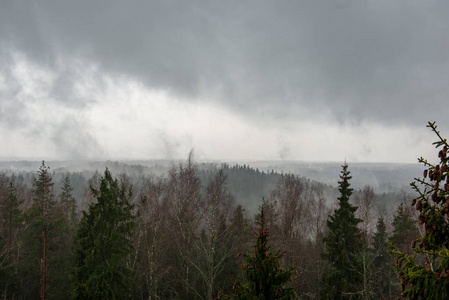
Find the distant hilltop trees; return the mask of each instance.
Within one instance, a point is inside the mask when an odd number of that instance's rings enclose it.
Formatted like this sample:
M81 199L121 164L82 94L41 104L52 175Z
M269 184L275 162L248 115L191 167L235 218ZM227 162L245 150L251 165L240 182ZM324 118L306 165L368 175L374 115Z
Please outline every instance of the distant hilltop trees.
M160 173L152 173L144 166L114 162L111 169L70 172L60 166L55 171L44 161L33 172L5 170L0 176L0 296L6 299L26 298L37 299L218 299L395 299L401 295L413 299L446 299L449 274L447 249L448 187L448 143L430 122L429 127L438 135L439 163L433 164L422 158L425 169L422 179L416 179L414 196L407 192L379 193L369 184L360 189L353 189L354 175L349 164L343 164L336 188L292 173L265 172L243 165L197 164L192 151L185 162L156 168Z

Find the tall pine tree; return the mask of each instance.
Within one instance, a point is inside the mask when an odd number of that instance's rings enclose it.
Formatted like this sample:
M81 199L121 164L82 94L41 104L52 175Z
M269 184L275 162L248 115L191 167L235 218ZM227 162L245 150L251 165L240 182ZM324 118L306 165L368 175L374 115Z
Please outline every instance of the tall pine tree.
M75 199L73 196L73 188L71 185L69 175L66 175L63 180L62 183L61 191L59 196L60 200L60 204L66 219L71 229L73 229L77 222L77 204Z
M101 180L99 190L92 188L92 192L98 201L90 204L88 212L84 212L77 234L77 248L75 252L75 262L73 284L74 298L79 299L129 299L132 292L132 276L127 259L132 249L132 241L135 219L133 212L134 207L129 201L132 195L132 189L126 190L124 185L119 186L117 179L113 179L111 174L107 168Z
M43 160L38 172L38 176L33 183L33 203L26 213L26 229L24 235L24 240L23 251L21 259L21 265L23 269L23 275L21 280L24 280L25 290L25 297L45 299L55 297L60 291L60 282L69 279L67 278L57 277L58 283L56 285L55 271L58 267L56 263L56 256L61 245L58 240L63 229L63 219L55 199L54 184L48 167Z
M351 298L358 294L362 283L362 273L360 259L358 255L363 249L363 240L360 229L356 226L362 221L354 216L357 208L349 203L352 192L349 181L351 178L346 162L342 167L339 184L339 191L341 195L338 199L339 206L329 218L327 224L329 230L328 235L323 239L326 245L326 249L322 256L327 263L327 269L324 273L322 279L322 288L321 293L323 299L336 299Z

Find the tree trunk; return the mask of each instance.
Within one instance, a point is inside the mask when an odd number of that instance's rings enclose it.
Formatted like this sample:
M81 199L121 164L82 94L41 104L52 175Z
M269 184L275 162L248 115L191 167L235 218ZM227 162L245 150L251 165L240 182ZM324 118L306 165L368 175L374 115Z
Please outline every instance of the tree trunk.
M42 300L45 300L46 284L46 244L47 234L48 233L44 232L43 247L43 260L42 279Z

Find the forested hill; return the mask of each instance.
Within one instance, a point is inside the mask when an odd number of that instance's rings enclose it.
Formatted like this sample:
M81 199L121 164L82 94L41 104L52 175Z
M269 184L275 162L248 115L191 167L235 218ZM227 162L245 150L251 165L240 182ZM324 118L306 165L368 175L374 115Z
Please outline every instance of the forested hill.
M371 186L379 193L399 192L405 189L409 189L409 184L416 177L421 176L422 172L422 167L419 163L411 164L383 163L353 163L349 162L349 167L352 175L351 186L356 189L362 189L367 185ZM340 178L336 175L340 172L342 163L334 162L309 162L287 161L257 161L255 162L250 162L251 167L267 172L289 173L298 174L301 176L336 187Z
M230 164L215 162L197 162L198 175L204 188L219 168L223 167L227 178L227 186L236 203L241 205L252 214L256 212L263 199L269 200L282 174L295 174L308 187L318 189L323 192L323 196L329 205L335 203L338 196L337 186L341 164L335 163L276 162L254 161L256 162ZM145 178L166 178L171 168L183 165L184 161L150 160L143 161L45 161L50 168L57 191L62 186L63 178L68 175L74 189L73 193L79 205L89 197L90 192L89 185L97 183L106 167L118 178L127 177L133 185L135 192L145 188ZM408 187L413 178L420 175L420 166L413 164L370 164L356 163L349 166L353 178L351 182L356 194L366 186L372 187L377 196L378 205L387 210L391 207L396 207L397 203L407 196L405 191L410 191ZM24 183L30 187L40 165L41 161L2 161L0 165L0 173L20 175L23 179Z
M242 259L239 253L251 253L253 233L263 211L272 247L286 252L285 265L298 269L298 276L292 279L300 298L317 299L320 291L320 279L323 273L321 253L326 249L322 239L327 232L328 217L338 208L341 194L335 182L340 181L342 171L332 170L327 176L333 179L325 183L310 179L302 174L263 166L196 162L190 154L188 160L181 162L154 161L144 162L64 162L60 161L34 162L4 162L0 164L0 278L2 293L21 298L40 298L45 293L55 299L86 298L90 293L103 290L98 282L92 290L86 289L85 280L94 280L103 276L95 273L107 264L102 259L121 262L110 271L129 275L117 280L124 287L119 291L136 299L153 298L168 299L213 299L233 291L235 279L242 279L240 269ZM349 201L357 207L355 215L367 244L371 245L378 230L377 220L385 220L385 234L391 235L400 229L399 222L404 210L400 202L409 202L410 198L405 192L378 193L368 182L355 187ZM417 236L413 234L395 242L399 245L408 245ZM92 251L98 244L102 252ZM362 176L354 172L352 180ZM91 253L98 253L95 258L90 261ZM91 243L91 234L96 242ZM346 164L344 174L348 176Z

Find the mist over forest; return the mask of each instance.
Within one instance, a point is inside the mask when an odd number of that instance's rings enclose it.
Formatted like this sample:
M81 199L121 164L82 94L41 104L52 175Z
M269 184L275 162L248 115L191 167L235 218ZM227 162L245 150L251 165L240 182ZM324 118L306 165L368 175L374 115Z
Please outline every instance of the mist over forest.
M449 175L447 98L449 94L449 1L378 0L374 1L339 0L115 1L0 0L0 299L180 299L185 300L240 299L449 299Z
M199 174L203 184L207 184L209 174L224 166L228 177L228 187L236 198L237 203L241 204L254 213L262 202L262 198L268 198L279 180L280 174L293 174L302 178L306 181L312 181L322 184L332 193L327 197L328 203L336 202L337 194L336 188L339 180L338 176L342 163L299 162L289 161L260 161L206 162L197 161ZM141 188L143 177L167 177L170 168L183 163L183 160L113 161L45 161L50 169L58 190L64 176L69 175L74 189L74 194L78 200L93 174L101 174L106 167L115 175L125 174L131 178L137 188ZM410 192L410 183L422 173L422 167L418 164L368 163L350 163L352 178L351 185L356 191L361 190L366 186L371 186L376 194L398 195ZM10 175L15 174L20 174L29 180L27 184L31 184L41 161L0 161L0 172ZM254 186L243 186L238 184L243 181L260 181ZM384 205L396 206L398 202L379 201ZM245 179L241 180L242 175Z
M120 208L115 214L127 213L134 232L123 233L121 244L107 250L112 255L117 251L125 251L127 259L115 267L127 267L129 285L125 288L106 290L115 295L128 295L133 298L159 297L169 299L212 299L226 295L232 299L241 291L235 284L236 280L249 280L241 254L250 255L255 233L260 240L263 230L256 234L259 225L270 233L270 251L281 250L286 260L275 262L279 272L291 267L297 275L279 286L301 298L328 297L322 295L326 270L321 254L326 252L325 236L329 233L331 216L341 209L342 183L350 181L351 190L348 198L360 223L358 227L368 251L375 251L371 259L386 253L387 241L394 241L402 251L406 250L411 240L417 237L419 227L412 222L413 213L408 207L413 197L408 180L412 174L419 176L421 166L413 164L354 164L340 163L261 161L227 163L196 161L192 150L186 160L84 161L0 161L0 203L4 209L2 215L3 264L1 270L3 294L18 297L30 295L38 296L45 292L49 298L71 297L82 298L93 292L78 284L86 279L82 269L86 262L78 261L84 257L84 230L100 230L86 222L105 201L115 201ZM383 264L368 263L370 272L361 276L369 282L370 295L395 298L398 294L400 287L387 258ZM383 268L388 291L377 290L379 283L374 274L381 271L375 268ZM58 258L45 263L45 268L32 262L34 257L43 256L40 249L46 249L43 255ZM121 222L116 223L111 215L117 234L125 228ZM105 233L100 233L99 242L107 242ZM383 246L375 244L381 234ZM58 274L58 281L51 278L49 274ZM47 236L42 247L40 236ZM34 230L40 231L42 235L33 235ZM365 258L366 252L356 252ZM41 279L34 282L33 275ZM178 258L171 262L170 257ZM100 293L96 297L105 297Z

